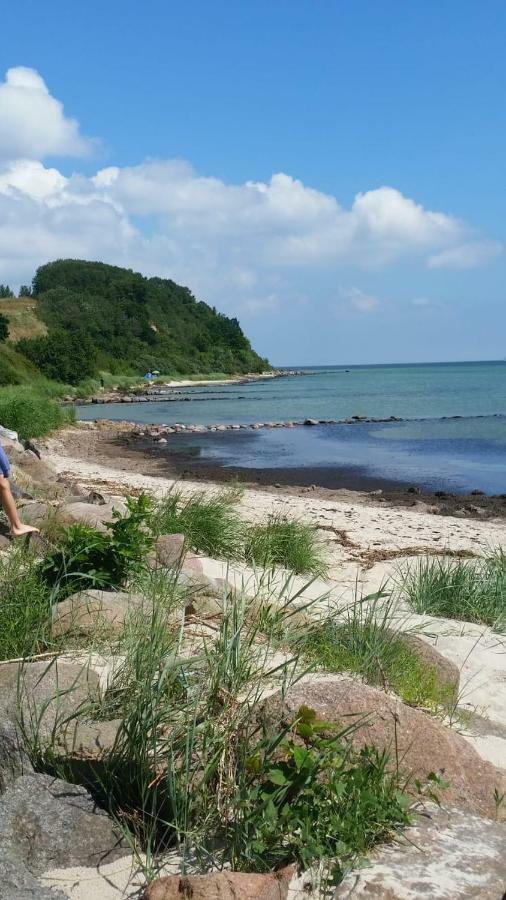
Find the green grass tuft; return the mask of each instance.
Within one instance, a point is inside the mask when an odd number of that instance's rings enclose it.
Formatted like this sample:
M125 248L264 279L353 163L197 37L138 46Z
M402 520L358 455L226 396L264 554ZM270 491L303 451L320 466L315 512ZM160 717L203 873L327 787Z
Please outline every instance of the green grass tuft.
M399 578L399 590L402 597L406 599L415 612L487 625L499 631L506 630L506 554L500 550L483 559L471 562L448 557L432 558L422 558L402 571Z
M318 543L316 529L312 526L301 522L289 520L281 516L273 516L267 523L253 526L248 529L246 537L245 556L247 561L267 568L281 566L296 573L305 573L323 577L328 570L323 557L321 547Z
M236 559L241 557L243 552L244 525L233 507L239 496L236 491L223 492L216 496L208 498L201 494L196 494L186 499L178 491L173 491L159 504L153 518L154 527L158 534L166 534L183 533L189 547L198 552L217 558Z
M22 546L12 548L8 555L0 557L0 596L1 600L0 629L0 660L4 660L28 656L46 651L50 642L51 616L50 591L40 574L38 563Z

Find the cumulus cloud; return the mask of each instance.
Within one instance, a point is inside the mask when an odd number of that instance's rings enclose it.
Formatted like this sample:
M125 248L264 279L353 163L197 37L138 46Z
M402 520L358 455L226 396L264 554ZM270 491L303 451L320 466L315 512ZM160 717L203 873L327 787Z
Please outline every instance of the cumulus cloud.
M90 177L77 173L69 177L42 162L47 155L85 155L94 143L81 135L77 121L66 116L61 103L51 95L43 79L34 69L19 67L9 70L0 88L0 281L18 284L29 280L37 266L56 257L69 256L99 259L185 282L199 296L230 311L264 314L297 297L307 298L316 280L340 283L343 269L372 270L405 261L417 261L435 268L482 265L502 251L500 243L480 237L466 223L445 212L431 210L388 185L358 193L351 204L344 207L335 196L318 190L281 171L266 181L249 180L237 185L196 171L189 161L149 159L130 167L108 166ZM354 287L341 290L341 302L361 313L372 313L379 308L379 299Z
M20 66L7 70L4 82L0 84L0 159L14 160L19 158L42 159L50 155L66 155L79 157L88 154L94 143L81 135L78 122L74 119L65 117L62 103L51 95L43 79L35 69Z

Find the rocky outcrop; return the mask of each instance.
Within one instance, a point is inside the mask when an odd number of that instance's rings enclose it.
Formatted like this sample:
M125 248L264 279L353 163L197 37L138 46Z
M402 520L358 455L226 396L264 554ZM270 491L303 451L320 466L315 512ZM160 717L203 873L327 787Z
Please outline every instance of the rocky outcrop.
M76 523L81 523L89 525L99 531L103 532L107 531L106 525L114 521L116 513L122 516L127 515L127 507L121 500L115 500L101 504L95 504L82 501L75 502L62 505L56 512L56 520L63 525L70 525Z
M506 888L506 858L503 850L506 845L506 826L455 808L445 812L434 807L429 814L420 815L411 829L395 843L380 847L372 854L369 867L350 873L336 890L335 900L350 900L361 897L382 900L419 900L422 896L436 900L503 900Z
M156 541L154 557L157 564L165 568L171 568L181 563L184 556L185 548L185 538L183 534L165 534L160 536Z
M67 900L68 895L56 889L45 887L20 863L16 853L0 847L0 900Z
M270 697L263 703L263 714L277 727L281 721L292 721L303 704L315 710L319 719L347 727L354 723L356 727L350 738L357 748L369 745L388 750L400 768L423 781L432 771L449 782L449 787L438 791L442 803L454 805L491 818L496 816L494 789L501 794L506 791L506 773L481 758L471 745L460 735L436 719L415 708L409 707L397 697L348 677L339 675L323 677L316 680L303 679L289 689L284 698L279 693Z

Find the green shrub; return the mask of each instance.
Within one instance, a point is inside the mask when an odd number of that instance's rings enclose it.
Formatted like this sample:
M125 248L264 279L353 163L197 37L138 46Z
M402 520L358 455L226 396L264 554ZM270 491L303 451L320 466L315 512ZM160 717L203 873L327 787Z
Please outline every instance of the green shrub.
M237 492L233 491L224 492L216 496L207 498L202 494L197 494L185 500L180 492L174 491L167 496L158 506L153 518L154 526L158 534L183 533L188 546L198 552L218 558L234 559L242 556L243 549L244 525L233 507L238 498Z
M487 625L499 631L506 630L506 555L501 551L481 560L471 562L448 557L421 558L415 563L402 570L399 577L399 590L415 612Z
M16 431L22 439L36 438L45 435L58 428L74 420L74 409L62 407L38 391L25 386L0 387L0 424Z
M249 528L247 532L245 545L245 556L247 561L268 568L275 566L281 566L297 573L305 573L322 576L326 574L327 568L322 555L322 549L317 540L317 532L313 526L300 522L289 520L281 516L272 516L267 524L256 525Z
M107 525L108 531L103 533L83 523L76 523L63 530L61 539L56 549L45 557L40 566L40 573L45 582L53 591L59 601L79 590L95 588L117 588L122 586L127 578L137 573L145 567L147 553L155 541L145 524L151 513L151 503L145 494L137 499L127 498L128 515L123 517L116 514L115 520Z

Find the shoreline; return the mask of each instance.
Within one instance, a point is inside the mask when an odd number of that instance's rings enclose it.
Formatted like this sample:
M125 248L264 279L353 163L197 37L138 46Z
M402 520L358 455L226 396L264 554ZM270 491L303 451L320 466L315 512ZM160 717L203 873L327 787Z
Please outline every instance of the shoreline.
M119 466L122 472L184 482L193 481L202 486L241 484L246 489L258 489L272 493L332 500L346 496L353 500L369 503L375 511L387 508L413 510L438 516L450 516L460 520L486 520L506 518L506 494L488 496L480 491L460 494L448 491L428 491L413 483L401 483L366 474L353 467L261 468L251 469L223 466L199 459L191 452L174 449L167 453L167 443L146 440L134 423L99 420L95 422L81 422L65 433L64 446L76 455L107 465Z
M182 398L165 395L179 388L189 388L193 387L238 385L254 383L280 378L297 376L303 374L312 374L295 370L277 370L272 372L252 373L233 376L223 379L208 378L195 380L190 379L172 380L155 385L150 381L145 387L140 380L138 387L128 390L117 389L101 392L99 396L95 395L91 397L81 398L68 398L67 402L77 406L82 405L117 403L150 402L161 402Z

